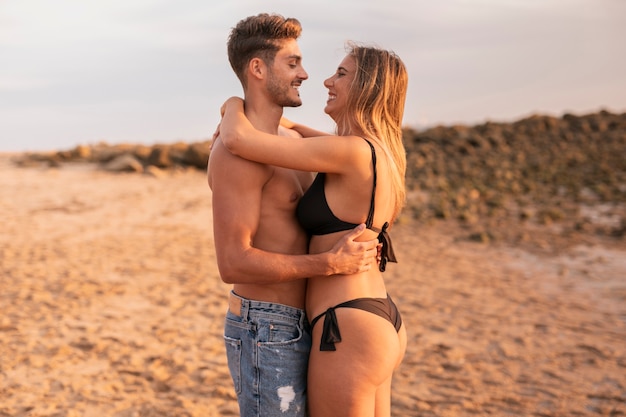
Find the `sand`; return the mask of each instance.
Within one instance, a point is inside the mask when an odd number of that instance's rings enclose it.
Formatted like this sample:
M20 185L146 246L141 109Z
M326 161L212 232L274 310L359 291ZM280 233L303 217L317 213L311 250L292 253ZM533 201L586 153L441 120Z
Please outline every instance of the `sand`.
M216 267L212 234L211 199L203 171L176 170L160 175L106 173L89 164L69 164L56 168L16 168L4 154L0 160L0 416L83 416L87 417L184 416L236 416L237 406L226 363L221 330L229 287L221 282ZM626 247L623 240L574 244L549 253L503 244L486 244L463 239L460 228L446 221L427 225L404 221L393 230L394 245L401 263L389 267L386 275L389 291L399 306L408 329L409 349L393 383L393 416L626 416Z

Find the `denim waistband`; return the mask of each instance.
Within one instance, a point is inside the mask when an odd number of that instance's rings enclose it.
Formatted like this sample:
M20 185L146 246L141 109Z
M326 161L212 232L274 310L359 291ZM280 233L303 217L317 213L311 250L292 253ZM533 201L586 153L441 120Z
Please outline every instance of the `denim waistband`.
M240 317L247 317L249 313L262 313L279 314L284 317L289 317L298 321L305 316L305 311L295 307L273 302L269 302L247 299L240 296L231 291L229 295L229 310L234 314Z

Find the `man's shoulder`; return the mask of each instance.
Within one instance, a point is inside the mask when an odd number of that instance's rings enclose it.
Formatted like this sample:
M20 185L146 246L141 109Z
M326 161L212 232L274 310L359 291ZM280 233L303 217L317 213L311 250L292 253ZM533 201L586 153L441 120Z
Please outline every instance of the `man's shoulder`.
M245 175L266 176L271 174L274 167L242 158L229 152L219 140L216 140L211 149L208 162L208 169L209 173L227 178L239 176L243 174Z

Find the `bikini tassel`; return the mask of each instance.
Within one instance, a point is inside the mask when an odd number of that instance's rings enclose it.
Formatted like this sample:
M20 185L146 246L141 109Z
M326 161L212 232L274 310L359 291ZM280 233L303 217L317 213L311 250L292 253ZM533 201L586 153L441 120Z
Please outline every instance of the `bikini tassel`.
M320 344L320 351L336 351L335 342L341 342L341 337L335 312L334 308L331 307L327 310L324 318L322 338Z
M382 242L381 259L379 265L379 269L382 273L385 271L387 262L391 262L398 263L392 246L390 237L387 231L389 224L388 222L385 222L380 233L379 232L378 239L381 244Z

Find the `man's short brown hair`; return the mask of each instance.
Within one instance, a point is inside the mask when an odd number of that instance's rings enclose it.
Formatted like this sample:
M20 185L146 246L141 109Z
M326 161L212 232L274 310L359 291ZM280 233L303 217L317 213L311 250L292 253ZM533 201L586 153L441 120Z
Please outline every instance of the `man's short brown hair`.
M238 22L236 26L232 29L227 42L228 57L232 68L244 87L248 84L245 76L247 64L254 58L260 58L268 65L272 64L276 54L281 46L281 41L288 39L296 39L300 36L302 29L299 21L294 18L285 18L281 15L264 13L248 17Z

